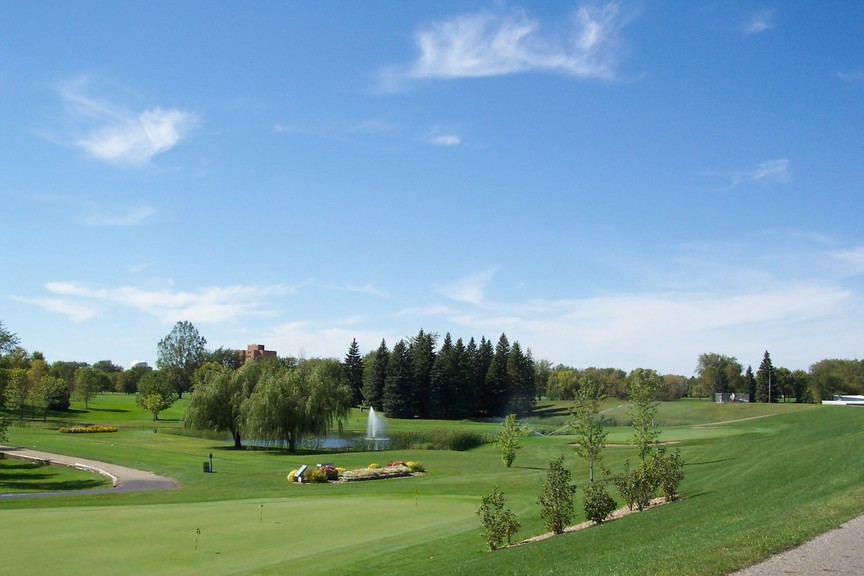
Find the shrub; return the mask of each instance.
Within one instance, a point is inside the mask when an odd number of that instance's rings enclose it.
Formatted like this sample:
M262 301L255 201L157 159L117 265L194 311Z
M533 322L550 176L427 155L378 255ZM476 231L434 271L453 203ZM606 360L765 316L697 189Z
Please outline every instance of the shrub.
M502 459L506 467L510 468L515 458L515 451L521 448L517 438L524 435L524 428L521 424L517 422L515 414L509 414L505 419L501 429L496 438L496 447L502 451Z
M380 468L379 464L375 463L372 463L367 466L368 469L376 469Z
M287 476L287 480L290 482L297 482L298 478L296 477L297 471L298 470L291 470Z
M410 470L412 472L426 472L425 468L421 462L410 461L405 464Z
M563 456L553 460L550 464L538 502L540 506L540 516L545 520L545 524L548 529L556 534L561 534L570 523L574 515L574 494L576 489L575 485L570 484L571 472L563 467Z
M583 487L584 495L584 512L587 519L598 524L607 519L615 509L616 505L615 501L610 495L606 487L605 482L598 481L588 483Z
M677 499L678 486L684 477L683 470L685 464L678 448L667 455L664 447L660 446L652 456L652 462L656 481L664 495L667 501L671 502Z
M625 463L623 472L615 476L614 482L620 494L631 511L635 507L640 511L648 506L657 488L657 482L651 459L642 464L634 470L630 470L630 463L628 459Z
M512 536L520 529L520 525L514 513L510 510L505 508L504 496L496 486L491 494L483 496L481 505L477 512L481 522L481 534L488 544L491 550L499 549L504 543L511 544Z
M335 481L339 479L339 474L338 470L333 466L329 465L325 465L318 468L324 475L328 481Z
M326 483L329 481L327 476L325 472L320 468L314 468L307 471L306 476L307 482L312 483Z
M388 467L403 466L407 466L407 464L405 461L401 461L397 460L398 461L392 461L386 466Z

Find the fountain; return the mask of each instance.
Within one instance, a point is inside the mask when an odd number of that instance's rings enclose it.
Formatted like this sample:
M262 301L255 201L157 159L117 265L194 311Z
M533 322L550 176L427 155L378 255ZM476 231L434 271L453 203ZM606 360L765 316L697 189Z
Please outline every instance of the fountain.
M385 435L385 427L384 418L375 412L374 408L370 408L367 423L367 432L366 437L367 445L373 450L379 450L387 447L389 440Z

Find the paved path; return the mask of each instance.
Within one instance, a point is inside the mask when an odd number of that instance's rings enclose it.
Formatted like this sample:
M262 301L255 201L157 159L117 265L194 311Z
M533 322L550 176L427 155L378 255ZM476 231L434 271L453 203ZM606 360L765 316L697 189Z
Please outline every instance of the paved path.
M45 462L52 464L68 466L91 471L104 475L112 479L113 487L104 489L38 493L24 493L0 494L1 498L18 497L30 497L54 495L68 495L124 492L174 489L179 488L179 484L172 479L149 472L107 463L69 456L59 455L26 449L0 446L0 450L6 457Z
M776 555L760 563L734 573L730 576L765 576L788 575L804 576L838 574L864 575L864 515L843 524L838 528L823 534L793 549Z

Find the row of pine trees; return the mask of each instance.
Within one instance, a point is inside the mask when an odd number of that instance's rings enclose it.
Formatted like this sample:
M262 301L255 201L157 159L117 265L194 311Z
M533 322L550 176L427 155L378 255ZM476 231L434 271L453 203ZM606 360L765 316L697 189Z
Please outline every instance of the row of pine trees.
M352 341L345 359L348 380L355 405L371 407L393 418L407 418L456 419L498 416L511 412L521 413L530 412L536 401L535 369L530 350L524 351L516 340L511 344L503 333L495 346L483 336L478 345L472 336L466 345L461 337L454 341L448 332L438 348L437 335L421 331L409 340L401 340L390 349L383 339L377 350L362 357L356 339Z

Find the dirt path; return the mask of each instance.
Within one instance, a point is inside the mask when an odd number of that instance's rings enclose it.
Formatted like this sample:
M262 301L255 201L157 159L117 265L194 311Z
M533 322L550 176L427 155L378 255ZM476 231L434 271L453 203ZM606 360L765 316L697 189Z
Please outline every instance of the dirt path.
M20 497L31 497L57 495L69 495L124 492L174 489L179 488L179 484L172 479L149 472L97 461L68 456L52 454L28 449L0 446L0 452L7 457L72 467L101 474L110 478L113 484L113 488L88 490L56 492L0 494L1 498Z

